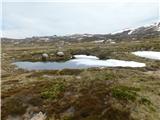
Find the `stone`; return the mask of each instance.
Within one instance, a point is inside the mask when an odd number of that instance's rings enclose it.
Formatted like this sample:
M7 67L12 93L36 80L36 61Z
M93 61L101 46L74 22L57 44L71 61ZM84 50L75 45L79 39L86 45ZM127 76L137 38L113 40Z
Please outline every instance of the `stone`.
M46 118L46 115L41 112L39 112L39 113L34 115L31 119L32 120L46 120L47 116Z
M45 61L46 61L49 56L47 55L49 54L43 53L42 56L42 60Z
M64 56L64 52L59 51L60 52L55 53L57 54L57 56L63 57Z

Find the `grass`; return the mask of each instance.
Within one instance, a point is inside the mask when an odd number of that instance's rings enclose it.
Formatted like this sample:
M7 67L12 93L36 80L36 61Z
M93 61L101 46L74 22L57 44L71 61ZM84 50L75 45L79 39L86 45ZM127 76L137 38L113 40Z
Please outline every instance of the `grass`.
M139 91L141 89L133 87L121 86L117 86L113 88L112 89L112 96L118 99L123 100L128 100L135 101L137 97L138 96L136 91Z
M147 105L151 105L151 101L146 97L141 97L140 102L142 104Z
M160 112L158 108L159 102L159 88L160 83L158 75L152 74L148 74L147 71L160 70L160 62L158 61L141 58L130 54L130 52L140 50L151 50L160 51L159 38L155 38L153 39L146 39L138 42L130 41L123 41L116 44L93 44L89 42L83 43L72 43L68 46L64 46L65 57L60 59L55 54L57 49L53 43L46 43L45 45L42 43L38 43L32 46L28 46L31 44L26 44L14 46L12 44L2 45L4 50L2 52L6 53L2 60L2 69L9 73L6 75L2 75L2 86L6 89L2 89L2 120L6 120L8 115L16 115L23 116L29 105L37 107L38 111L42 111L47 114L48 119L55 115L55 119L61 119L61 114L67 110L69 106L74 106L75 110L73 118L66 118L64 119L89 120L99 120L97 119L106 120L134 120L138 115L138 119L151 119L158 120L158 116L154 115ZM74 69L34 71L16 70L14 68L10 63L14 62L13 57L16 61L21 60L42 61L40 57L43 52L50 54L49 61L56 61L70 59L70 56L74 54L80 54L95 55L103 59L112 58L126 60L133 60L139 62L143 62L147 64L147 67L143 68L109 68L101 69L97 68L81 69L74 70ZM155 111L148 109L150 106L154 106ZM44 75L52 76L50 77L44 77ZM137 112L133 111L137 107ZM34 113L36 111L29 111Z
M143 105L148 106L151 101L146 97L142 97L137 94L144 90L141 86L137 87L138 86L128 86L128 82L132 83L133 82L145 82L141 80L143 77L146 83L152 78L153 81L157 81L153 76L151 77L146 75L144 78L144 73L136 70L124 68L105 69L101 70L96 68L95 69L81 70L78 74L73 72L73 76L72 80L69 78L50 79L50 80L46 79L39 81L35 83L29 83L28 87L26 92L24 88L20 90L26 98L30 94L31 90L33 98L28 101L29 102L22 101L22 103L30 104L34 106L39 106L43 105L46 107L38 108L46 112L49 118L51 114L56 113L56 115L60 115L69 106L75 106L76 112L72 119L83 119L83 114L86 115L85 119L89 119L93 117L93 113L95 118L99 118L105 108L108 110L101 118L102 120L106 118L112 120L118 120L118 118L125 119L125 115L127 119L132 119L130 115L131 114L129 109L124 110L124 106L134 107L130 103ZM56 75L60 73L57 71L38 71L33 73L29 78L38 79L42 76L48 73L50 75ZM72 74L65 69L65 73L63 70L63 74ZM102 103L106 97L107 104ZM66 92L71 94L67 97L65 97ZM76 79L77 75L82 77L80 79ZM36 86L32 88L32 84L36 84ZM11 112L5 112L8 114L12 114L12 110ZM21 94L19 94L17 90L17 95L22 96ZM27 110L20 105L19 105L24 109L20 110ZM50 106L54 106L51 110ZM81 97L74 97L78 95ZM13 105L15 104L10 101ZM55 100L58 102L53 102ZM81 117L81 112L83 113ZM8 106L7 104L7 108L9 108ZM14 110L18 112L18 110ZM114 97L116 100L115 102ZM5 110L8 111L10 110Z
M63 83L57 83L53 85L52 86L47 88L43 91L41 93L41 97L45 99L53 99L57 98L59 94L63 91L64 91L65 87Z

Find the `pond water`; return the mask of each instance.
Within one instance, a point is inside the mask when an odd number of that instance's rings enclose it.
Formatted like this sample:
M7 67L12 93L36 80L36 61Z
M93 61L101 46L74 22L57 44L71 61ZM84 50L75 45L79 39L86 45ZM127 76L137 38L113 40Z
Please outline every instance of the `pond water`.
M137 52L132 52L132 54L142 57L151 59L160 60L160 52L156 51L135 51Z
M145 67L145 65L146 64L132 61L127 61L111 59L103 60L99 60L99 58L95 56L79 55L75 55L74 58L76 59L72 59L65 62L16 62L12 64L16 65L19 68L30 70L53 70L70 69L79 69L95 67Z

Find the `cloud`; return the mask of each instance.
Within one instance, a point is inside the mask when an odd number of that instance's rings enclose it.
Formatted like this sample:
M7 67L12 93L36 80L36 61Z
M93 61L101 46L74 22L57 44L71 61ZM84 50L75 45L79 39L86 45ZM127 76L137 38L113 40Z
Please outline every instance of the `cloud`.
M158 0L151 0L153 1L149 0L1 0L4 2L60 2L65 3L63 2L67 3L66 2L71 3L75 2L73 3L88 3L99 2L97 3L102 2L106 2L104 3L109 2L110 2L121 3L119 2L124 3L132 2L136 3L134 2L141 3L145 3L143 2L147 3L145 2L150 3L156 2L156 3L160 1Z
M126 28L135 27L140 25L149 24L155 22L159 19L158 16L158 4L153 2L153 3L123 3L116 4L114 3L57 3L50 3L44 2L46 3L38 2L9 2L5 3L4 1L3 6L3 14L2 23L3 36L9 37L13 37L17 38L34 36L39 35L41 36L46 35L55 35L53 34L61 35L79 33L108 33L117 31Z

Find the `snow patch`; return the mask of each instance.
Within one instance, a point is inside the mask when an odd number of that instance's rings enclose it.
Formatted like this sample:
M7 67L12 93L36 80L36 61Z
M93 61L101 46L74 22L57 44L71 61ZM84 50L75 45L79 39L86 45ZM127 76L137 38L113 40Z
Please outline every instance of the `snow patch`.
M97 40L92 42L96 43L101 43L105 41L103 40Z
M112 59L104 60L90 59L74 59L71 61L76 63L74 64L81 65L91 66L100 67L145 67L145 65L146 64L137 62L131 61L127 61Z
M151 59L160 60L160 52L154 51L135 51L137 52L133 52L131 53L137 56L143 57Z
M74 58L79 59L100 59L98 57L89 55L88 56L86 55L74 55Z
M158 26L157 31L160 31L160 27L159 28Z
M113 44L117 43L113 41L109 43Z
M128 32L128 35L131 35L132 34L134 30L130 30L130 32Z

